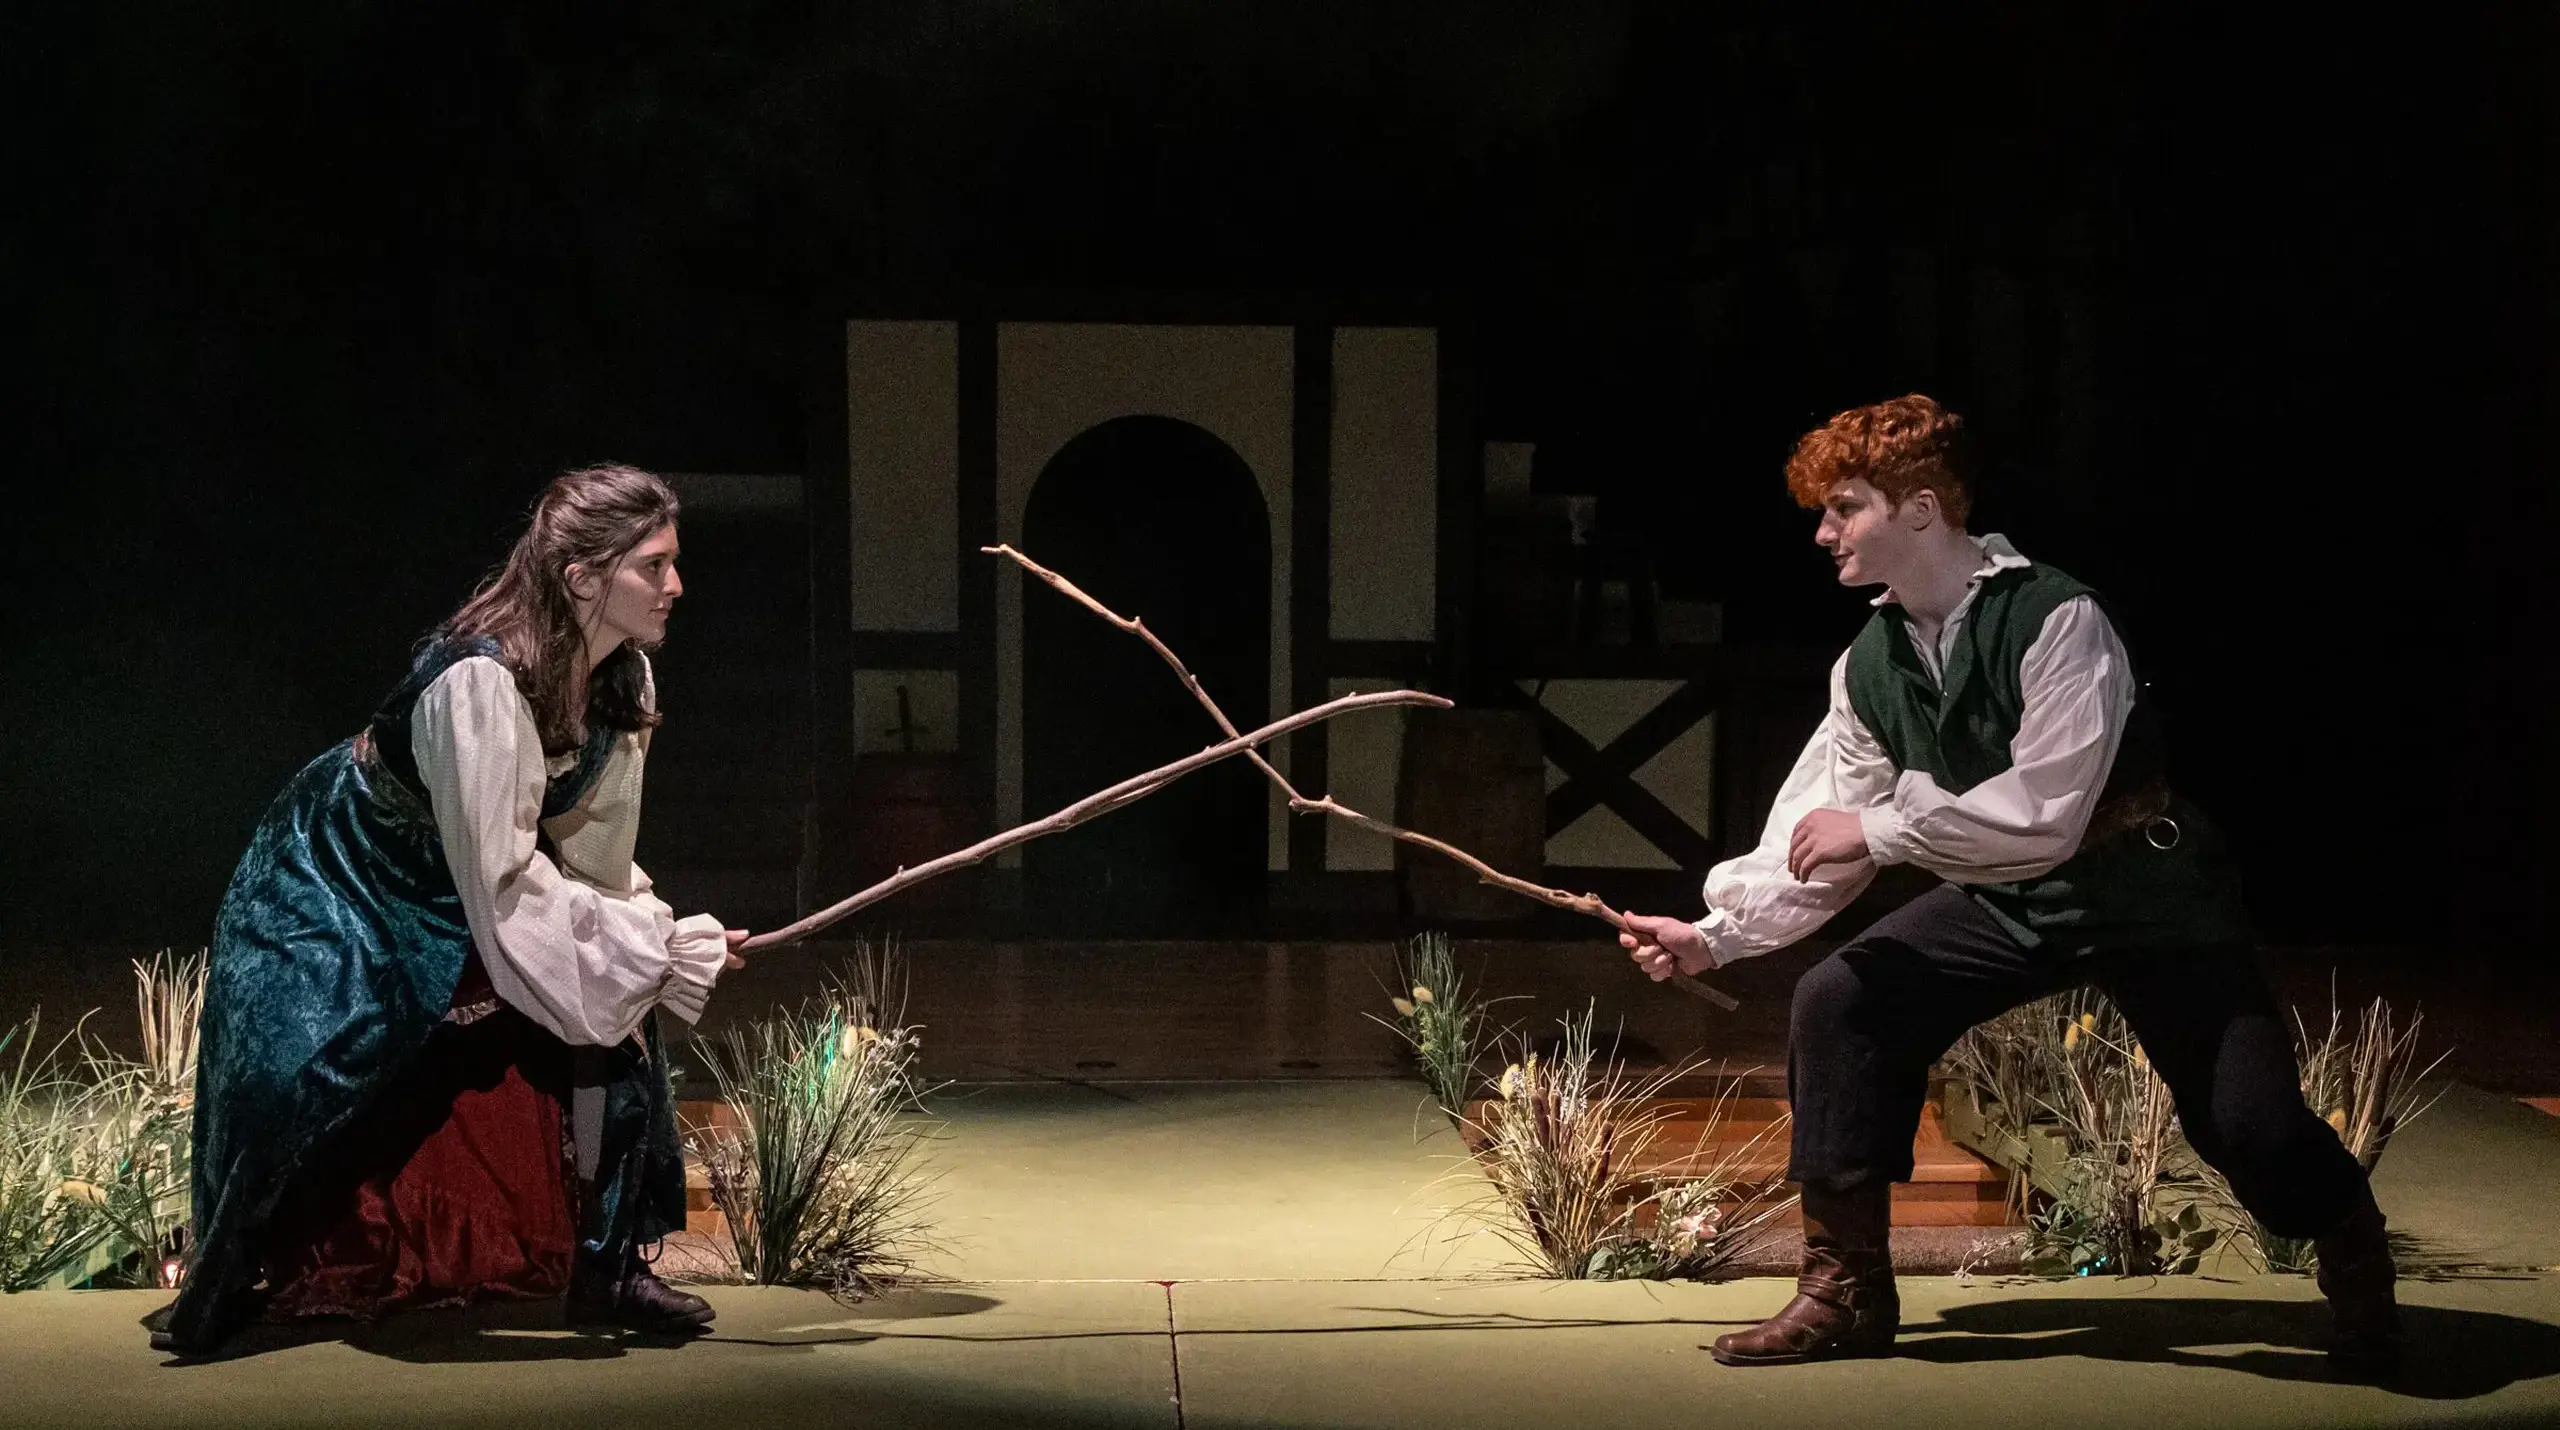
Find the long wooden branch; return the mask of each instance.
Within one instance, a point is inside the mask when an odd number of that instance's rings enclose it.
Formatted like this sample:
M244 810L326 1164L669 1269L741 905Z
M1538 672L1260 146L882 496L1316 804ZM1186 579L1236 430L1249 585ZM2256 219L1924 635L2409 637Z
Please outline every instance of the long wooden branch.
M1505 874L1475 856L1444 841L1373 818L1338 802L1329 794L1310 800L1257 749L1246 752L1251 760L1284 795L1292 812L1327 815L1387 837L1430 850L1468 867L1481 881L1547 904L1602 920L1622 932L1627 930L1626 918L1593 893L1573 894ZM1235 739L1236 727L1177 654L1137 618L1122 617L1062 576L1005 543L981 548L987 554L1002 556L1119 629L1144 641L1172 670L1224 733ZM1692 976L1674 973L1669 981L1689 993L1732 1012L1738 1001Z
M1255 755L1259 744L1346 713L1393 706L1450 707L1450 700L1411 689L1346 696L1293 714L1244 735L1229 731L1230 738L1185 758L1119 782L1040 819L1007 830L965 848L896 872L893 876L787 926L753 936L743 943L742 952L800 941L866 906L938 875L979 862L1000 851L1060 831L1137 800L1193 772L1242 753Z

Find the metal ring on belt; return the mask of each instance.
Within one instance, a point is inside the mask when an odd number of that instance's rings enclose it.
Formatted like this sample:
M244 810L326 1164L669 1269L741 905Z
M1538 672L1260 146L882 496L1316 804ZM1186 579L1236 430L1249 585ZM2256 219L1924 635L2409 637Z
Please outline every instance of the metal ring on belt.
M2165 814L2154 818L2144 826L2144 838L2155 849L2165 852L2174 849L2181 842L2182 830L2174 819ZM2165 839L2162 833L2165 826Z

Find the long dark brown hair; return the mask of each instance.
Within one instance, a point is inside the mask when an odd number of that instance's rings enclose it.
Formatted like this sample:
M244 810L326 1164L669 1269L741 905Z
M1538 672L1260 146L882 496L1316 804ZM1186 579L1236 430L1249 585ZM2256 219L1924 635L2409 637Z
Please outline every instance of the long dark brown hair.
M634 547L678 518L679 500L661 477L628 465L604 464L567 471L549 483L534 504L526 527L505 561L437 632L442 639L492 638L532 709L546 752L558 754L577 744L590 721L623 730L649 729L659 722L644 700L643 661L627 643L585 676L585 709L572 708L584 658L585 638L567 580L567 567L580 563L610 584L616 566Z

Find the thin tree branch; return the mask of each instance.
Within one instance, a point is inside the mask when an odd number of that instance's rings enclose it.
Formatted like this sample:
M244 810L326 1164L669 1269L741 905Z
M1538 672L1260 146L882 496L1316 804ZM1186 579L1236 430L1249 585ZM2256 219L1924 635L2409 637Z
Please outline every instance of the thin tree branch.
M1256 748L1247 757L1282 791L1292 812L1329 815L1372 832L1439 853L1473 871L1481 881L1553 906L1602 920L1623 932L1629 930L1624 916L1592 893L1572 894L1505 874L1469 853L1443 841L1381 821L1342 804L1329 795L1310 800ZM1181 659L1138 618L1126 618L1114 612L1067 579L1006 544L982 547L986 554L1002 556L1123 631L1141 639L1165 661L1225 734L1235 739L1236 727ZM1730 1011L1738 1008L1738 1001L1689 975L1675 973L1668 980L1685 991Z
M866 906L940 874L981 861L1002 850L1068 828L1142 798L1188 774L1235 755L1253 753L1261 743L1343 714L1392 706L1448 707L1453 703L1440 696L1412 690L1391 691L1347 696L1298 712L1246 734L1236 735L1183 759L1121 781L1042 818L1002 832L963 849L896 872L892 877L782 928L755 935L744 942L741 951L752 951L804 939Z

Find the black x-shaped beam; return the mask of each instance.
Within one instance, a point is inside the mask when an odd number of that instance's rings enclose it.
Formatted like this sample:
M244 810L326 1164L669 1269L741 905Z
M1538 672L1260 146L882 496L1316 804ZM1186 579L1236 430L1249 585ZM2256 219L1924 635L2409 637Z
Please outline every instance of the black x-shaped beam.
M1545 755L1566 773L1567 780L1547 795L1546 830L1551 837L1597 806L1606 805L1683 868L1702 872L1716 857L1712 842L1633 778L1638 769L1718 707L1721 682L1695 678L1686 682L1603 747L1596 747L1560 717L1515 687L1504 687L1518 707L1533 710L1539 718Z

